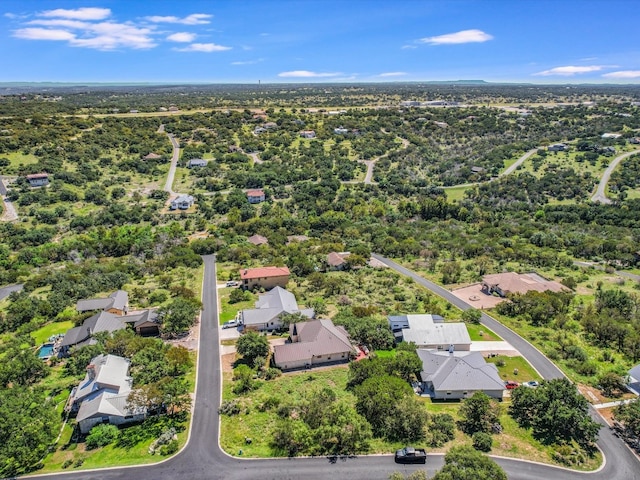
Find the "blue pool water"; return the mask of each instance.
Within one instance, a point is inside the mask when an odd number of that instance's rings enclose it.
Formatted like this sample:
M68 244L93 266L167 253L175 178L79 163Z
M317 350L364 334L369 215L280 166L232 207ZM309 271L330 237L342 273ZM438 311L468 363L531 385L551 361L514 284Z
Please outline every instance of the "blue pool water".
M38 355L41 358L49 357L52 355L53 351L53 344L43 344L40 349Z

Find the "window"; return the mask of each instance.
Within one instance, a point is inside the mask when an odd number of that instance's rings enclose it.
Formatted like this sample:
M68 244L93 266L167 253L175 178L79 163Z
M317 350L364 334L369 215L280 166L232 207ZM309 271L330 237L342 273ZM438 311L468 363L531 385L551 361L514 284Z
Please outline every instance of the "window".
M452 393L453 392L450 391L446 392L447 395L451 395Z
M135 416L131 415L127 415L123 418L126 419L124 420L131 419Z

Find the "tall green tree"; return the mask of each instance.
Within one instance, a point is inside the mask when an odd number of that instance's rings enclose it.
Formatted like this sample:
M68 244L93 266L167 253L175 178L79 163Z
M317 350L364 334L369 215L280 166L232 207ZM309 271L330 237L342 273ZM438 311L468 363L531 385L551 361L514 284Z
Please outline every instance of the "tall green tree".
M256 358L266 358L269 353L269 343L266 337L255 332L249 331L241 336L236 343L236 351L251 365L253 365Z
M451 449L445 456L445 464L443 468L436 473L432 480L507 480L507 476L503 469L495 462L487 456L477 451L472 446L459 446Z
M458 422L459 428L465 433L469 435L479 432L491 433L493 425L500 423L499 418L500 410L499 405L483 392L476 392L469 398L463 401L460 411L461 418Z

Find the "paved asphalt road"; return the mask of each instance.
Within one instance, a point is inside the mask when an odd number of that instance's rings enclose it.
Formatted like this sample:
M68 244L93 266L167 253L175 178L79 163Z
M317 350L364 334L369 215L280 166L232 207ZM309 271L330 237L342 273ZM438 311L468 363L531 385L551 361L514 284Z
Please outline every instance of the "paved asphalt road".
M72 472L53 475L37 476L44 479L74 480L78 479L97 480L159 480L164 479L205 480L209 479L240 480L297 480L302 478L306 480L341 479L356 480L387 479L392 472L399 471L407 474L421 467L395 465L391 456L365 456L354 458L339 459L332 461L324 457L305 459L244 460L230 457L221 451L218 444L219 422L217 411L220 400L221 376L219 360L218 324L215 256L204 256L205 274L203 288L203 309L201 321L196 397L191 435L186 448L176 456L160 464L135 467ZM586 479L629 480L640 478L638 472L640 466L628 450L620 449L617 443L610 447L605 443L603 447L609 460L604 469L596 474L583 474L553 467L508 459L496 459L505 470L510 480L582 480ZM443 465L443 455L429 455L426 468L430 476ZM396 266L385 259L381 259L386 263Z
M15 285L11 285L1 288L0 289L0 300L2 300L7 297L12 293L15 291L19 291L23 289L23 284L13 284Z
M593 268L597 270L606 271L606 266L595 263L578 261L573 261L574 265L581 267ZM640 275L634 274L626 271L616 270L614 273L618 275L640 282Z
M640 152L640 150L636 150L629 152L625 153L615 158L609 165L605 171L600 181L595 194L592 196L591 201L594 202L598 202L606 204L610 204L611 200L607 198L605 190L608 183L611 175L619 163L626 158L632 155L636 154Z

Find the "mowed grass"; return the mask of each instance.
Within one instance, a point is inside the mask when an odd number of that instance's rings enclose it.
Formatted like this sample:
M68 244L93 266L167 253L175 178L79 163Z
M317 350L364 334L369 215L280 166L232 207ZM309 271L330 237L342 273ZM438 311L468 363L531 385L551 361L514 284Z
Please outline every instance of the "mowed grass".
M49 323L45 325L39 329L35 331L30 334L32 338L34 338L36 345L40 345L46 342L51 336L66 332L68 330L74 326L73 321L64 321L62 322L55 322Z
M467 330L472 341L502 341L502 338L486 327L480 324L466 324Z
M444 190L447 196L447 199L451 202L458 202L462 201L467 190L473 187L463 186L464 187L457 186L459 187L446 188Z
M485 359L490 363L496 364L501 378L505 380L511 380L516 381L519 383L535 380L543 380L540 376L526 360L525 358L519 356L517 357L510 357L502 355L497 355L499 356ZM505 363L502 367L498 363ZM516 370L518 373L514 373Z
M245 292L246 300L236 303L230 303L229 298L232 291L239 287L232 287L230 288L223 288L218 290L221 308L219 317L220 325L227 321L234 319L240 310L255 308L255 301L257 300L257 296L249 291Z

